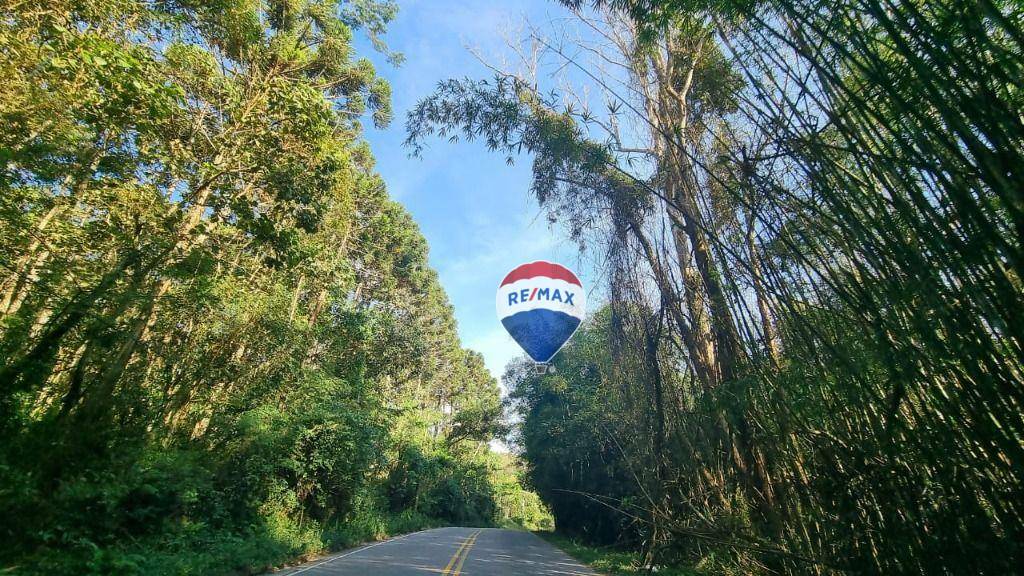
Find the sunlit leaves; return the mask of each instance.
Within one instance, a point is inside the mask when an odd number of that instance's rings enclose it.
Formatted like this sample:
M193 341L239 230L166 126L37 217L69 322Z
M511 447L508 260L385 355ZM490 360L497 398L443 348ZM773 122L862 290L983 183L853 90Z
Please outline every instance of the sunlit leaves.
M99 0L67 4L16 3L0 20L0 192L0 426L7 440L0 452L0 473L27 485L26 491L0 496L4 509L23 511L1 534L22 555L53 544L52 524L67 523L55 561L81 564L81 557L145 536L149 547L179 538L192 525L235 540L271 525L303 538L302 548L277 553L296 554L324 547L318 525L366 522L387 512L378 506L377 485L404 428L457 463L485 452L483 443L501 430L497 385L478 359L460 346L450 304L427 260L427 244L408 213L388 197L360 131L363 115L383 127L391 118L389 85L353 49L353 28L367 31L377 43L396 10L391 2L217 0L144 2ZM469 510L483 522L495 512L486 466L472 464L475 481L445 494L465 500L440 503L445 510ZM103 521L81 506L81 493L104 503ZM69 488L43 503L35 496L58 484ZM106 486L84 478L117 478ZM44 457L28 458L45 445Z

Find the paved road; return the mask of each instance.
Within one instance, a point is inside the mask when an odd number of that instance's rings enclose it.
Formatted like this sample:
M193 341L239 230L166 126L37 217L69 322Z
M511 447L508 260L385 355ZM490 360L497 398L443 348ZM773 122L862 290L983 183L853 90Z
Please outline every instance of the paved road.
M463 528L452 527L423 531L362 547L276 573L281 576L422 576L426 575L457 576L595 576L595 572L583 566L556 548L531 533L511 530Z

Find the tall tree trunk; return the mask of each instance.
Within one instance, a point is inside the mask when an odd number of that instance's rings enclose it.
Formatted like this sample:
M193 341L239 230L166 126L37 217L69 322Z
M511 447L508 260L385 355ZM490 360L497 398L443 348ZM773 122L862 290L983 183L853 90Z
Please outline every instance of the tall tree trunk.
M38 339L21 358L0 369L0 389L7 391L31 389L46 381L50 375L54 358L65 336L80 324L98 301L108 293L128 269L136 267L142 257L141 250L133 249L121 257L113 269L106 273L95 287L74 297L57 315L50 318ZM210 195L214 177L210 177L198 188L193 204L189 209L178 231L175 244L153 258L144 266L137 268L134 284L144 279L147 274L162 265L166 265L171 254L183 251L193 243L189 241L190 234L200 223Z
M69 414L78 404L82 396L84 385L86 370L91 353L92 343L88 342L82 345L82 349L78 355L72 369L68 390L63 397L61 402L61 406L57 416L58 420L64 420Z
M85 389L79 413L79 420L86 422L97 422L105 408L109 407L109 401L121 376L129 364L148 326L154 321L157 303L170 287L170 280L163 280L148 298L146 304L134 322L117 351L100 372L96 380Z
M43 241L44 233L52 222L56 218L86 192L103 156L103 146L105 135L101 134L79 169L71 172L64 182L70 192L66 197L60 196L52 197L53 204L35 224L33 238L18 264L17 271L0 301L0 319L10 316L16 313L28 295L40 269L51 253Z
M97 285L86 292L77 295L59 312L48 320L38 340L18 359L0 369L0 387L4 388L4 397L14 391L31 389L46 381L51 373L53 360L64 337L72 330L92 311L92 307L109 291L125 271L136 263L140 254L133 250L118 261L113 270L107 272Z
M9 285L0 301L0 318L11 316L16 313L27 296L33 283L38 279L38 271L49 256L49 250L42 247L42 236L53 219L64 209L60 203L56 202L36 224L33 239L24 254L19 260L17 267L18 271L9 281Z
M761 267L761 258L754 237L752 225L748 227L746 234L748 253L750 264L751 280L761 323L762 337L768 357L772 365L777 371L780 367L781 351L774 324L774 320L763 281Z
M711 251L708 234L698 202L699 182L691 155L696 153L701 136L691 121L690 91L698 60L702 57L704 41L698 38L692 46L682 46L670 36L666 41L668 53L663 55L656 51L650 56L650 64L657 76L657 86L646 91L657 99L647 107L652 121L651 137L658 155L659 170L667 181L665 189L672 204L666 207L666 216L672 224L677 247L677 264L684 275L695 267L699 282L691 276L684 284L691 294L687 298L691 318L702 318L706 308L713 344L712 387L724 384L737 386L738 366L742 350L733 312L723 285L719 265ZM756 446L745 406L742 401L737 412L723 414L719 423L747 494L769 526L775 526L774 491L763 454ZM684 243L678 231L683 233L689 250L679 250ZM678 77L684 79L680 88L675 85Z
M304 283L305 275L300 274L296 284L290 304L288 317L290 322L294 321L301 293Z

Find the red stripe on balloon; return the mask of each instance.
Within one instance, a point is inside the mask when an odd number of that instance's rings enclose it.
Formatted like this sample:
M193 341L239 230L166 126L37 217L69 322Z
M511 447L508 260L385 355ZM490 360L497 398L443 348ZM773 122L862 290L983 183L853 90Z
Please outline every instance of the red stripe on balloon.
M544 261L538 261L519 266L511 271L502 281L501 286L507 285L516 281L540 276L565 281L576 285L582 287L581 283L577 277L568 269L560 265Z

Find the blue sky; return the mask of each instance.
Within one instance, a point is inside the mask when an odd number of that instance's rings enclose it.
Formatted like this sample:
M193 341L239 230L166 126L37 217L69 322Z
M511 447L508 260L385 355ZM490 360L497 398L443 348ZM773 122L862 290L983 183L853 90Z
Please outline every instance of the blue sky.
M488 78L494 76L469 52L472 47L497 62L506 51L505 37L517 37L516 31L525 19L541 25L566 14L554 0L508 1L400 0L400 14L385 37L391 49L404 53L406 60L398 69L387 64L381 56L372 57L379 73L392 83L395 120L385 131L368 126L366 136L376 156L378 169L387 183L392 197L404 204L417 221L430 246L430 260L454 306L463 345L483 353L489 369L498 378L508 361L521 353L495 316L494 299L498 283L510 269L521 263L541 259L560 262L575 270L588 288L596 282L574 244L558 230L551 230L544 215L529 193L531 158L521 155L514 166L508 166L503 155L489 153L481 143L434 140L420 158L408 158L408 150L403 147L405 114L417 101L431 93L439 81L454 77ZM370 52L364 40L360 45L362 55Z

